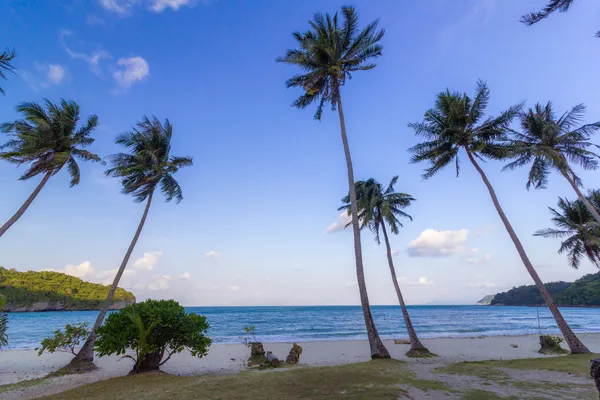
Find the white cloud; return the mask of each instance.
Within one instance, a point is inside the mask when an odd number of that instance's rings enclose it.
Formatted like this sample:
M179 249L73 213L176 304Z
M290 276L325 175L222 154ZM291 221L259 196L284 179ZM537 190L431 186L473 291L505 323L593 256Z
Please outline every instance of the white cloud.
M143 257L139 258L134 262L133 267L139 269L150 271L152 270L158 261L159 258L163 255L163 251L154 251L148 252L143 253Z
M129 88L132 84L143 80L149 76L149 65L145 59L139 56L135 56L128 58L122 58L117 61L117 70L113 73L113 77L122 88Z
M64 39L68 36L72 35L72 32L68 30L62 30L59 36L60 41L68 55L73 59L79 59L85 61L89 66L92 72L97 76L101 76L102 72L101 71L100 62L104 59L109 59L113 57L106 51L100 49L88 54L86 53L73 51L66 43Z
M356 287L358 285L357 282L358 281L351 281L345 284L346 287Z
M62 273L79 278L83 278L91 275L95 273L95 269L91 265L90 261L85 261L81 263L76 265L68 265L63 269L55 270L57 269L43 269L40 271L49 271Z
M57 64L49 64L47 67L47 78L46 82L50 85L55 85L59 84L64 80L66 73L65 67Z
M239 286L235 285L234 286L230 286L229 289L232 291L237 291L241 288Z
M487 289L498 288L501 286L497 284L497 283L489 281L484 281L486 282L479 282L470 284L469 286L473 288L483 288Z
M480 264L488 261L492 258L491 257L488 253L482 254L484 255L479 256L479 250L476 248L472 248L470 254L464 257L463 260L468 263L471 264Z
M440 231L432 229L426 229L420 234L418 238L410 242L406 251L412 257L440 257L451 256L465 249L463 245L466 242L469 230L463 229L456 231Z
M46 89L61 84L66 80L67 74L66 67L60 64L56 64L34 63L35 71L23 71L22 77L30 87L32 89L37 92L42 88Z
M105 25L105 20L100 17L96 15L90 14L89 13L86 17L86 24L93 27L96 26L101 26Z
M212 251L209 251L204 254L204 258L210 258L214 259L220 257L221 255L221 253L215 250L210 250Z
M160 13L169 8L174 11L176 11L183 7L192 7L196 4L197 0L98 0L100 6L106 10L117 14L121 16L129 16L134 8L139 5L143 6L156 13ZM211 2L210 0L202 0L202 3L207 4Z
M92 281L106 285L111 285L118 271L118 267L113 269L105 270L98 271L94 276L89 279ZM130 286L134 283L129 282L126 278L131 278L137 275L136 271L129 269L125 269L121 277L119 284L120 287Z
M415 282L409 282L408 285L413 286L428 286L433 285L433 283L429 278L425 277L419 277L417 281Z
M158 275L153 278L153 281L148 284L147 288L151 291L165 291L169 289L170 287L171 276L169 275Z
M347 215L347 211L343 211L339 216L337 221L331 224L326 228L325 232L327 233L331 233L341 231L343 231L350 222L351 224L351 216Z
M392 256L395 256L400 254L400 251L396 250L392 250L391 252Z
M191 278L191 274L188 272L183 273L183 274L176 277L177 280L189 280Z

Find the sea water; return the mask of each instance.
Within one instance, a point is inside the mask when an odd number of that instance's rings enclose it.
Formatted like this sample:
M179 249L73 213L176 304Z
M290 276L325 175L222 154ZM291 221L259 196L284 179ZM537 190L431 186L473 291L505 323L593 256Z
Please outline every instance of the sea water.
M240 343L244 335L243 327L254 325L257 338L265 342L352 340L366 339L366 332L361 308L357 306L271 306L267 307L186 307L186 311L205 315L210 325L209 334L214 343ZM557 333L558 329L548 309L531 307L457 306L408 306L413 324L421 338L436 337L536 334L540 332L546 334ZM41 340L67 324L86 322L91 326L97 315L97 311L41 312L9 313L9 349L29 349L38 347ZM399 306L372 306L375 323L382 338L397 338L406 336L405 326ZM600 332L600 308L562 308L561 312L575 332Z

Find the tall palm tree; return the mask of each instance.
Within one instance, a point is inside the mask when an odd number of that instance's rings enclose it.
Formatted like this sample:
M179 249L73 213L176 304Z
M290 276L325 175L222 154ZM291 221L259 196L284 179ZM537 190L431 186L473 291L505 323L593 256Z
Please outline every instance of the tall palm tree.
M0 54L0 78L6 79L5 72L14 72L16 69L12 63L12 60L16 57L16 53L14 49L8 49L1 53ZM0 86L0 93L4 95L4 90Z
M346 161L351 208L357 280L370 348L372 358L390 358L389 353L381 341L371 314L364 275L359 224L352 161L347 136L341 97L341 89L354 72L372 70L376 65L371 61L382 55L382 47L379 43L384 35L384 30L378 29L378 21L372 21L359 31L359 15L353 7L342 7L342 21L339 20L337 11L333 16L316 13L309 23L310 29L304 33L296 32L292 33L299 46L295 49L289 49L284 57L279 57L276 61L294 65L302 69L304 73L291 77L286 83L288 87L300 87L305 91L292 105L298 108L303 109L316 102L318 106L314 118L320 121L325 104L331 104L332 110L338 110L342 139Z
M497 117L483 120L484 112L489 100L489 90L484 82L479 80L474 100L462 93L446 91L439 94L434 108L426 112L424 122L408 124L417 135L425 137L426 141L416 145L409 150L413 153L412 162L428 162L429 166L423 176L425 179L430 178L450 164L455 162L457 175L459 171L459 151L463 150L481 177L488 190L493 203L528 272L534 281L551 312L572 353L588 353L589 351L572 331L562 316L550 294L539 277L501 206L494 190L486 175L478 163L476 159L505 159L511 147L505 144L507 132L511 122L521 109L521 105L514 106L503 112Z
M373 178L363 181L356 182L357 203L361 228L368 228L373 232L376 243L380 245L380 230L383 234L387 253L387 257L393 284L399 301L411 344L411 348L407 355L412 356L429 356L432 355L419 339L413 326L398 283L386 226L386 223L393 234L399 234L399 228L403 226L399 218L403 217L412 220L411 216L402 210L410 205L415 199L408 194L395 192L394 188L399 176L394 176L386 189ZM349 216L351 212L351 205L349 195L341 199L344 204L339 210L346 210Z
M552 107L552 103L548 102L545 106L536 103L534 108L520 114L520 121L522 132L511 131L510 140L512 149L510 157L517 158L505 166L504 169L514 169L531 163L528 179L526 186L528 190L532 184L536 188L545 188L550 170L555 169L565 177L576 193L581 202L583 202L598 223L600 223L600 215L598 211L582 193L580 189L581 181L572 169L570 164L577 164L588 170L597 169L600 156L587 149L594 146L589 140L591 136L595 131L600 129L600 122L575 127L583 118L585 111L585 106L581 104L574 107L557 119Z
M549 238L566 238L562 242L558 252L560 254L567 252L570 264L575 270L579 267L582 257L587 257L596 267L600 268L600 228L584 203L580 200L570 201L559 197L558 206L559 210L549 207L556 229L550 228L537 231L534 235ZM596 190L589 193L588 200L596 207L600 207L600 191Z
M80 169L76 159L87 161L100 162L99 156L83 149L95 142L90 133L98 126L98 119L97 115L91 115L83 126L78 127L80 110L78 105L72 101L61 100L60 106L52 104L49 100L45 100L46 110L36 103L25 102L17 106L17 111L22 114L23 118L0 126L1 131L10 135L11 139L0 147L0 159L19 165L29 164L28 170L21 176L20 180L27 180L41 174L43 178L35 189L25 202L7 222L0 227L0 237L22 216L51 177L57 174L65 165L71 177L71 188L80 182Z
M141 233L150 208L155 190L159 187L168 202L175 199L178 204L183 198L181 187L173 176L180 168L192 165L192 159L188 157L179 157L170 155L171 148L172 126L167 119L163 125L155 116L151 119L144 117L141 122L129 132L125 132L117 137L116 143L125 146L130 153L119 153L108 157L112 167L105 172L107 176L120 178L124 194L132 195L136 202L147 201L143 214L133 238L111 286L106 299L93 327L89 337L72 362L74 364L93 361L94 354L93 350L98 330L112 302L117 287Z
M567 12L572 4L573 4L574 0L550 0L546 5L541 11L527 14L521 17L521 22L529 26L533 25L548 17L553 13L557 11L562 12ZM600 37L600 30L596 34L597 37Z

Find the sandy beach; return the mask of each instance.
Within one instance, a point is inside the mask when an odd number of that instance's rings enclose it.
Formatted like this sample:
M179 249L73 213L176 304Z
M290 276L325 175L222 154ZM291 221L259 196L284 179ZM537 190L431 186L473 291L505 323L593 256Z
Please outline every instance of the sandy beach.
M522 336L502 336L467 338L439 338L422 340L426 346L440 357L429 359L409 359L404 354L408 349L409 345L395 344L390 340L384 341L393 358L411 363L418 369L420 365L430 364L445 365L463 361L502 360L542 357L537 351L539 347L537 334ZM185 352L174 356L162 369L169 374L186 376L206 374L233 374L244 370L249 351L243 344L213 344L206 357L198 359ZM85 384L125 375L131 370L132 360L111 356L96 359L97 371L80 375L73 375L49 379L40 385L22 388L2 393L2 399L26 399L56 393ZM41 378L63 366L72 358L68 353L45 354L39 358L34 350L14 350L0 352L0 386L32 379ZM332 366L365 361L369 360L368 341L330 341L298 343L304 348L301 358L301 366ZM600 334L580 334L580 337L593 353L600 353ZM284 360L291 346L291 343L266 343L264 347Z

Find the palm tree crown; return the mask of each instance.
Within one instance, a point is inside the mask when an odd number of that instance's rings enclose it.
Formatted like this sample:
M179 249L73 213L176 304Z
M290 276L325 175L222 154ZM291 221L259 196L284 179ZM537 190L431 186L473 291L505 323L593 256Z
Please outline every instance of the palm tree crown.
M550 228L537 231L534 235L538 236L554 238L565 238L560 247L558 252L561 254L567 251L571 267L578 269L582 257L586 256L595 266L600 268L600 227L585 205L581 200L570 201L559 197L558 206L558 210L548 207L553 216L552 220L557 228L555 229ZM600 208L600 191L592 191L588 196L588 200L597 208Z
M17 107L17 111L23 115L23 119L1 125L2 132L10 134L12 138L0 148L0 158L19 165L24 164L30 164L29 169L22 175L21 180L26 180L40 174L56 174L66 165L71 178L71 186L77 185L80 180L80 170L76 159L98 162L102 161L98 156L84 149L92 144L94 140L91 136L92 131L98 126L98 119L97 115L91 115L83 126L78 127L80 108L74 101L61 100L60 106L52 104L49 100L45 100L46 110L36 103L24 102Z
M1 53L0 54L0 78L6 79L5 71L9 72L13 72L17 69L13 66L12 61L16 56L16 51L8 49ZM4 95L4 90L0 87L0 93Z
M546 5L541 11L527 14L521 17L521 22L529 26L539 22L544 19L548 17L553 13L557 11L562 12L567 12L572 4L573 4L574 0L550 0ZM596 34L597 37L600 37L600 30Z
M520 110L521 105L514 106L503 112L496 118L490 117L482 121L485 109L489 100L489 90L483 81L478 81L475 98L473 100L467 95L447 90L439 94L434 108L427 111L423 122L409 124L408 126L414 129L416 134L425 137L427 140L409 149L413 154L411 159L413 163L427 161L430 165L422 176L426 179L430 178L454 161L458 177L459 169L459 150L463 148L477 158L502 159L506 157L508 146L501 142L505 139L511 122Z
M131 132L126 132L118 136L116 143L120 144L129 149L131 153L120 153L108 157L113 166L105 172L107 176L122 178L122 193L131 194L137 202L142 202L159 186L167 201L174 199L178 202L182 200L182 191L180 186L173 176L180 168L192 165L192 157L178 157L170 155L172 131L172 126L167 118L164 125L154 116L151 120L146 116Z
M510 140L511 146L510 156L517 159L506 165L503 169L514 169L531 163L526 187L545 188L550 170L554 168L563 174L567 174L580 185L580 180L570 168L569 163L577 164L588 170L597 168L599 155L589 150L593 144L589 141L592 134L600 128L600 122L585 125L574 128L582 119L585 112L585 106L581 104L574 107L557 119L552 107L552 103L548 102L545 106L537 104L526 112L520 113L520 121L522 132L512 131Z
M397 182L399 176L394 176L386 189L378 182L373 178L363 181L356 182L357 201L359 213L359 218L362 228L368 227L374 234L376 242L380 245L380 234L381 224L387 223L392 233L399 234L399 227L403 226L398 217L405 217L412 221L412 217L401 209L408 207L415 199L407 193L394 193L394 186ZM339 210L346 210L350 216L350 200L349 195L341 199L344 204Z
M304 33L294 32L293 35L298 43L299 49L289 49L284 57L278 57L275 61L297 65L306 72L295 76L286 81L287 87L301 87L305 90L304 94L294 101L293 106L300 108L305 108L314 102L319 102L315 116L320 121L325 103L331 103L334 110L339 100L339 88L344 85L346 80L351 78L353 72L373 69L377 65L369 61L380 56L382 52L382 46L378 44L384 34L384 29L378 30L378 20L373 21L358 33L359 15L353 7L342 7L343 19L340 26L338 12L332 17L328 14L315 13L313 21L309 22L311 29Z

